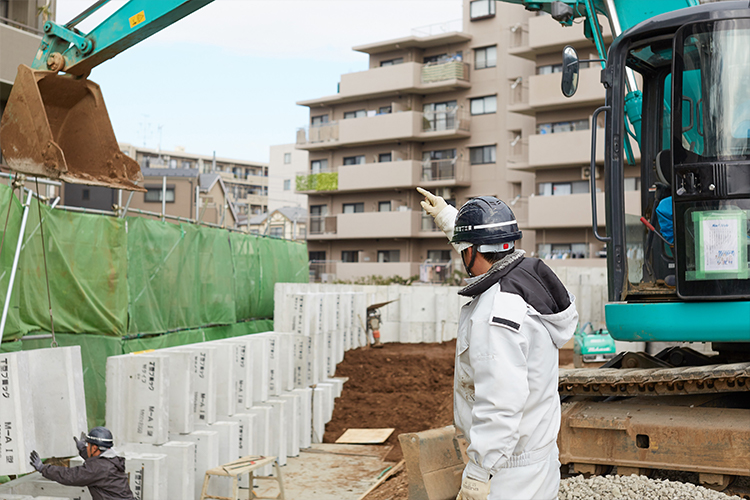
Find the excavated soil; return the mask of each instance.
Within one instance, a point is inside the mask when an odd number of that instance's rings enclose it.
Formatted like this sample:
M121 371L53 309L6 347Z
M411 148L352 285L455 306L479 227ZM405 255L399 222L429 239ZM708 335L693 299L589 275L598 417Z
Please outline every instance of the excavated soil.
M342 396L336 401L332 419L326 426L324 442L334 442L349 428L395 428L386 444L394 446L385 460L398 462L402 457L397 435L408 432L416 432L453 424L452 398L455 346L455 341L439 344L411 344L389 343L380 348L361 348L347 352L344 361L337 366L336 376L350 378L344 385Z

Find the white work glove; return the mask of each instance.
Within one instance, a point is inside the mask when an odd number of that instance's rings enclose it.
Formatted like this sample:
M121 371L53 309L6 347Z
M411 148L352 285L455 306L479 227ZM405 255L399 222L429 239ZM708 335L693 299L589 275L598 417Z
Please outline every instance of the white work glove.
M452 236L457 210L446 203L442 197L435 195L418 186L416 190L426 198L420 203L424 210L433 217L438 228L444 232L450 239Z
M461 487L456 500L487 500L490 493L490 481L484 482L465 476L462 481Z

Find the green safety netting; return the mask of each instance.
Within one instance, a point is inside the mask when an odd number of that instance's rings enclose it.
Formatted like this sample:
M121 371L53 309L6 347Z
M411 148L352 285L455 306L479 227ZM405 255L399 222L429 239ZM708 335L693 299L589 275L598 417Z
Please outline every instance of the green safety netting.
M0 255L0 306L4 305L8 288L12 264L16 249L21 222L22 209L21 204L6 185L0 185L0 239L4 238ZM10 340L20 337L22 333L18 303L18 293L14 293L11 297L5 329L2 340Z
M41 204L46 255L55 331L115 336L120 337L127 333L127 313L128 295L126 250L127 244L124 221L117 218L55 210ZM50 321L47 290L38 207L36 201L32 201L20 258L17 281L14 293L18 293L20 313L26 331L39 330L50 331Z

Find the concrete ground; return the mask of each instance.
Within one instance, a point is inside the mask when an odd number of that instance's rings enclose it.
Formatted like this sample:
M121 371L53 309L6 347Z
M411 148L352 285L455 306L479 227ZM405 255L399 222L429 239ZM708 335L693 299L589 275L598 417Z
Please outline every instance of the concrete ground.
M380 474L395 463L382 461L390 450L391 446L328 444L313 444L311 448L300 451L300 457L287 458L287 465L281 468L285 491L285 500L358 500L377 480ZM257 497L274 497L278 492L275 482L261 479L253 490Z

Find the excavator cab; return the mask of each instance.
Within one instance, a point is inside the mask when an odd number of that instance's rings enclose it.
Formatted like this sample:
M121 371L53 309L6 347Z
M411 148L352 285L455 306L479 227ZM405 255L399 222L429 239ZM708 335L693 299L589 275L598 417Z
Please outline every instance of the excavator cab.
M605 113L604 180L599 186L605 193L606 237L597 233L595 186L592 190L595 236L607 244L609 303L606 307L607 326L614 339L634 341L698 341L720 343L747 342L750 329L750 53L750 12L746 2L720 2L664 13L623 32L611 45L601 79L606 89L606 105L594 112L594 121L599 114ZM625 179L639 179L641 190L625 190ZM572 89L576 80L563 74L563 86ZM567 57L574 71L577 60ZM592 186L596 168L592 166Z
M85 78L78 78L53 71L34 70L27 66L21 65L0 123L0 145L4 159L13 171L76 183L130 190L144 190L135 184L143 179L138 163L120 151L104 102L99 85Z

